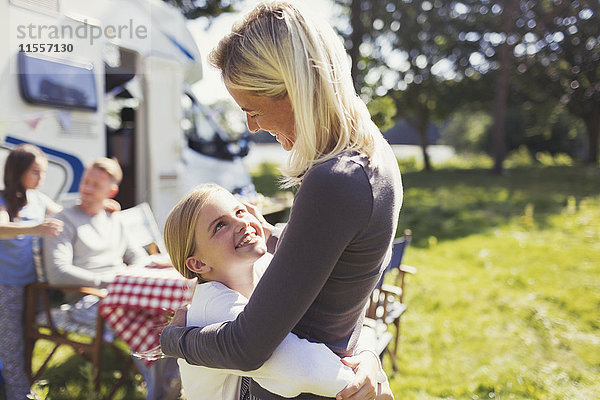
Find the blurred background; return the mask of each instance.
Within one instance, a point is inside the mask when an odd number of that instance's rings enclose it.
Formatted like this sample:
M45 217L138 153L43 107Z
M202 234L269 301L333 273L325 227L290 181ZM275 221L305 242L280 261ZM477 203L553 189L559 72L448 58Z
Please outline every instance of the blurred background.
M396 399L483 399L598 400L600 391L600 166L598 158L600 123L600 0L306 0L300 2L326 18L340 34L348 53L357 92L367 105L374 120L395 150L403 176L405 193L397 235L410 228L413 238L402 260L417 269L417 274L408 277L404 299L409 309L402 319L398 371L393 372L389 357L383 359ZM253 0L165 0L181 11L202 55L203 78L192 85L184 106L183 131L201 132L201 125L211 124L210 137L193 139L206 155L217 137L224 155L245 165L256 193L269 198L289 200L292 195L278 188L279 170L288 156L267 132L248 135L243 113L229 98L218 74L206 64L206 55L243 12L258 2ZM68 353L50 369L45 381L36 383L38 392L52 399L82 398L89 374ZM139 376L132 377L121 397L125 399L144 399ZM82 380L68 383L64 377L80 376ZM230 149L244 139L243 151ZM201 110L210 122L196 120ZM285 211L276 215L278 221L286 221Z

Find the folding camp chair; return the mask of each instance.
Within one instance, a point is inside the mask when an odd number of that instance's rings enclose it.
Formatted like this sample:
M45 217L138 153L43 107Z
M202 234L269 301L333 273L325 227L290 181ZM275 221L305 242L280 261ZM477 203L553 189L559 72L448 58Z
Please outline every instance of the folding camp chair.
M399 345L401 317L407 309L404 299L404 292L407 273L416 274L416 268L401 263L404 252L411 239L411 230L406 230L403 237L398 238L393 242L392 255L390 262L384 271L380 280L373 291L366 312L366 324L376 331L378 351L382 358L386 351L390 356L394 371L397 370L397 356ZM387 329L391 324L395 327L392 335ZM393 279L395 284L384 283L384 280L388 281ZM390 350L389 343L394 341L394 347Z

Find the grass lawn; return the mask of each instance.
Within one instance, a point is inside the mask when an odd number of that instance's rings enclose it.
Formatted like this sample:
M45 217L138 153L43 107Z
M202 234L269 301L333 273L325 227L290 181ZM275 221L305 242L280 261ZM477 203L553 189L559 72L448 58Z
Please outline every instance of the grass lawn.
M487 171L467 170L447 170L430 173L404 174L405 198L399 229L412 228L415 239L405 256L405 263L418 267L418 274L410 279L406 293L409 310L403 320L400 359L401 369L392 379L392 387L397 399L598 399L600 384L600 170L574 167L570 168L535 168L511 171L505 176L492 176Z
M403 317L399 372L390 378L397 400L458 399L596 399L600 390L600 169L581 167L532 168L511 170L505 176L495 176L484 170L439 170L432 173L412 172L404 174L405 196L398 230L412 229L414 239L405 256L404 263L417 267L418 273L408 279L406 298L410 310ZM45 386L50 388L50 399L83 398L87 382L81 369L84 363L65 351L63 357L47 372ZM254 177L259 192L274 194L273 165L265 165ZM134 378L121 399L143 399L143 391ZM64 383L66 376L72 383Z
M91 364L67 346L61 346L54 356L47 369L42 376L34 385L34 392L40 400L94 400L101 399L108 395L113 384L121 376L122 360L116 357L114 350L106 346L103 353L101 382L99 392L94 392L93 378ZM146 398L142 375L131 369L128 378L123 385L117 392L114 399L133 400L142 400ZM49 353L53 347L49 341L39 340L36 344L33 367L35 372L43 360L40 355ZM127 346L120 341L116 343L126 355L128 351Z

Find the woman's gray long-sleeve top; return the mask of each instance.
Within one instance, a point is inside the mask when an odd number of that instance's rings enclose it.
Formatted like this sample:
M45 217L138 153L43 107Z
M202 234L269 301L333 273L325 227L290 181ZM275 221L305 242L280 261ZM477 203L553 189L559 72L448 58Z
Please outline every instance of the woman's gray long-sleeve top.
M396 159L390 147L382 137L377 146L378 161L371 161L365 156L352 151L347 151L334 158L313 166L306 174L295 197L288 223L281 235L272 262L256 288L244 311L233 321L199 328L167 326L161 336L161 348L166 355L185 358L190 364L250 371L261 366L290 330L302 338L323 343L340 356L352 355L361 328L365 304L380 275L382 265L395 235L402 199L402 182Z

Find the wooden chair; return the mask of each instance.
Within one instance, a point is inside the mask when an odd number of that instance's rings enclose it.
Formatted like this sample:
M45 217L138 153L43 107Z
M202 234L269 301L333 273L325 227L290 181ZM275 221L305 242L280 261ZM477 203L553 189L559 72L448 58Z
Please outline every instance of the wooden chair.
M100 298L106 297L106 289L87 287L65 286L50 285L47 281L38 245L34 253L39 281L28 285L26 289L25 324L25 348L26 370L32 382L38 380L46 369L57 350L62 345L68 345L85 358L92 363L95 389L99 390L103 350L107 346L111 348L122 362L121 377L114 382L107 397L111 399L119 388L125 383L130 369L134 367L132 358L129 354L124 352L111 340L107 340L104 321L100 315L96 316L95 328L91 329L86 325L79 324L68 316L67 310L71 305L64 305L57 307L53 304L52 297L53 292L58 291L66 294L87 295L94 295ZM144 246L150 254L158 252L165 246L148 203L143 203L121 212L125 225L129 231L135 232L134 239L136 245ZM52 350L46 354L41 366L34 372L32 367L33 355L36 342L41 339L46 340L53 344Z
M54 292L59 291L66 294L93 295L102 298L106 295L106 290L89 287L80 287L51 285L46 282L34 282L26 287L25 334L25 347L26 371L32 382L38 380L47 368L48 364L60 346L65 345L69 346L78 354L82 356L92 364L92 368L95 391L99 391L102 367L103 349L109 346L120 360L122 365L120 378L114 382L106 399L111 399L119 388L124 384L128 376L128 371L133 367L133 361L130 355L124 352L112 341L106 341L104 319L97 313L94 329L90 329L89 325L83 325L70 318L67 309L70 305L54 307L52 297ZM37 370L33 372L33 355L36 342L41 339L52 342L52 349L44 355L42 364Z
M366 312L366 320L365 324L373 329L376 336L377 350L382 358L386 351L390 356L394 371L397 371L397 357L399 345L401 318L407 309L404 299L404 294L406 279L406 274L416 274L416 268L401 263L405 250L411 239L411 230L406 230L403 237L398 238L393 242L392 255L390 262L384 271L380 280L373 291ZM394 325L393 333L389 333L388 326ZM390 349L390 344L393 340L394 344L393 349ZM383 282L393 280L394 284Z

